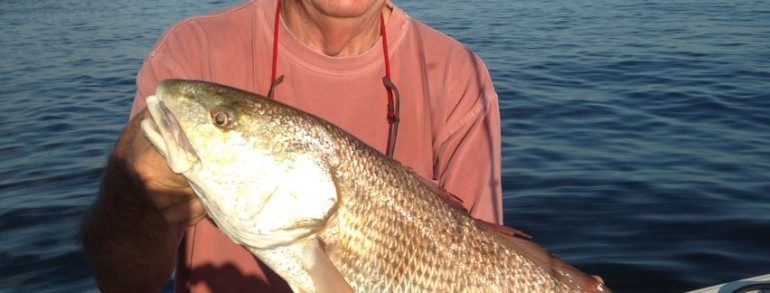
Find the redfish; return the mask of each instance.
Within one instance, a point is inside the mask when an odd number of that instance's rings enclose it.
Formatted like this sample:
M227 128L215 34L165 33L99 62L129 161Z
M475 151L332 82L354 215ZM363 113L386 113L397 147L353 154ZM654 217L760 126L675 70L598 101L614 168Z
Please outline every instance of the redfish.
M148 97L147 102L151 117L143 121L142 129L152 143L165 157L172 170L184 176L200 199L209 217L235 242L243 246L285 279L295 291L314 292L352 291L359 292L610 292L599 279L589 276L560 260L542 248L508 229L471 218L452 195L339 128L317 117L273 100L233 88L201 81L167 80L160 83L154 96Z

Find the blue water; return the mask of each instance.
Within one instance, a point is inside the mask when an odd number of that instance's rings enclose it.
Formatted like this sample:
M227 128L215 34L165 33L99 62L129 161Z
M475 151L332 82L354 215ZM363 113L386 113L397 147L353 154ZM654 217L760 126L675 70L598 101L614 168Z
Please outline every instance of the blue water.
M765 0L662 0L628 1L600 0L503 0L491 1L428 0L396 2L414 16L465 42L487 61L500 97L503 127L503 172L506 223L531 233L535 240L587 272L601 275L616 292L677 292L770 272L770 6ZM112 1L0 0L0 179L0 292L80 292L96 290L76 241L78 221L95 194L105 158L127 117L134 90L133 77L156 39L168 25L184 17L233 4L238 1Z

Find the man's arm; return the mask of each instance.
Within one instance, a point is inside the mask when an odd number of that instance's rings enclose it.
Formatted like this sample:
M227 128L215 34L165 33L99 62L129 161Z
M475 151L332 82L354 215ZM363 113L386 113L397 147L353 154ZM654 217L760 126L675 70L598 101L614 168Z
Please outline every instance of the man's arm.
M503 224L501 174L501 138L499 105L498 98L487 69L483 61L470 51L459 51L461 55L453 57L451 67L444 83L446 100L444 113L448 113L445 119L445 125L438 137L437 162L435 173L443 187L460 198L473 217L492 223Z
M479 114L456 132L449 136L440 150L444 151L443 156L449 158L442 161L442 171L439 178L445 189L460 197L472 216L491 223L503 224L502 207L501 165L499 113L496 99L487 103Z
M107 163L99 195L83 219L80 236L87 259L100 289L105 292L157 292L161 290L173 270L179 238L183 228L196 222L204 216L203 210L183 177L171 172L162 156L154 149L141 132L140 123L145 113L139 113L124 129Z

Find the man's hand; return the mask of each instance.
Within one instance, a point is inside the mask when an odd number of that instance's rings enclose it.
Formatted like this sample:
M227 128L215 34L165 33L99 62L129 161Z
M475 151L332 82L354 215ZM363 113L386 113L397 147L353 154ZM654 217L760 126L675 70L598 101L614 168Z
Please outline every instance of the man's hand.
M166 160L148 140L141 131L139 126L141 121L132 121L130 127L134 128L129 147L125 151L125 156L128 166L133 169L138 178L145 187L148 199L161 214L169 224L189 226L193 225L202 219L205 215L205 211L184 177L180 175L173 173L167 164ZM149 114L145 111L138 114L134 120L149 119Z
M100 289L105 292L159 292L167 281L174 267L181 229L194 224L206 216L203 208L184 177L172 172L163 156L154 148L141 131L141 120L149 114L139 113L124 129L107 164L99 194L84 218L81 227L81 240L90 266Z

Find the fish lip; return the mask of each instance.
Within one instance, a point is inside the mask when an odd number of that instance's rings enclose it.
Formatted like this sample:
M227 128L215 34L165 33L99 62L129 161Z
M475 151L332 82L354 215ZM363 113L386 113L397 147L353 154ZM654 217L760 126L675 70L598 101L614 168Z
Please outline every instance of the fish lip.
M165 145L164 154L172 170L176 173L182 174L193 168L200 160L198 155L180 124L176 118L172 110L167 107L161 92L158 92L152 101L148 101L148 109L150 113L153 128L163 139Z
M164 118L167 122L171 129L175 139L179 146L187 152L193 155L197 158L197 153L190 142L184 130L179 123L171 111L161 99L160 102L160 108L162 112Z

